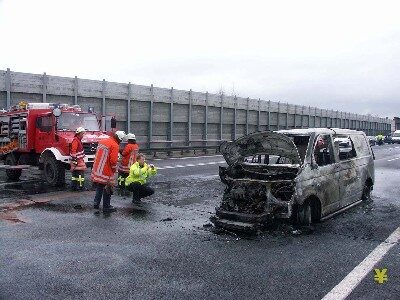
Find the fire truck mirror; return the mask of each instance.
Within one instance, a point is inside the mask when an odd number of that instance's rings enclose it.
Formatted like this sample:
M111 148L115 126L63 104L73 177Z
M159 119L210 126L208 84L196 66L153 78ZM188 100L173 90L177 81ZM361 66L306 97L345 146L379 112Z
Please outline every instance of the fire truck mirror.
M53 115L56 117L60 117L62 113L61 109L57 107L58 108L54 108L53 111Z
M111 128L114 129L117 127L117 122L115 117L112 117L111 120Z

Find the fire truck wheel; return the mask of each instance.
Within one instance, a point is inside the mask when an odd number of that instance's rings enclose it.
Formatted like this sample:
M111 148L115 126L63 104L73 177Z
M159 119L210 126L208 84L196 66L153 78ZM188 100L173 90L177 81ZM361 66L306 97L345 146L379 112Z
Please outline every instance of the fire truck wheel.
M56 160L54 156L52 154L48 154L44 157L43 162L44 160L43 167L43 171L46 182L51 186L61 186L65 184L65 169L62 163Z
M6 170L6 174L8 179L14 181L19 180L22 170ZM17 159L13 153L9 154L8 154L5 159L5 164L8 165L17 165Z

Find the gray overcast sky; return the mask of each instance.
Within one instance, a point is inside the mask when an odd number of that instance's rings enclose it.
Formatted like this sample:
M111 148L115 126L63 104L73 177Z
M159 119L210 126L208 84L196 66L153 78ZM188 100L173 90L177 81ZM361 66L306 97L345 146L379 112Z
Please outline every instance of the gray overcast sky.
M222 89L227 94L293 103L391 117L400 115L400 1L226 1L222 0L182 1L175 0L161 1L147 1L23 0L0 0L0 69L10 68L15 71L38 73L46 72L51 75L78 77L148 85L152 83L156 86L201 91L217 92Z

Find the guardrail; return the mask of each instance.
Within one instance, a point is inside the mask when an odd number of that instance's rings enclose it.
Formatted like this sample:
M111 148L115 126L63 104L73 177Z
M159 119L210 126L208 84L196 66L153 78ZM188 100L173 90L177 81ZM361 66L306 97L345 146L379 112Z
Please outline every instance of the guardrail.
M141 148L139 151L148 154L152 154L156 158L158 153L167 153L168 156L171 156L173 151L180 151L183 156L185 152L187 153L191 151L193 151L196 155L196 151L200 151L204 153L208 153L211 150L215 150L215 153L218 153L219 149L219 145L202 145L198 146L175 146L163 148L154 147L148 148Z

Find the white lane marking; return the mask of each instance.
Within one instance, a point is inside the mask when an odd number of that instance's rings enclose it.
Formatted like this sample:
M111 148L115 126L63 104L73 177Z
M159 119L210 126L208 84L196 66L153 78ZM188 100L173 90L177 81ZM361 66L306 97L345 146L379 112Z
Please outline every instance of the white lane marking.
M398 227L386 240L379 245L357 266L337 285L326 295L321 300L333 300L345 299L372 270L373 268L384 256L393 246L399 243L400 239L400 227Z
M204 166L209 165L213 165L225 163L225 161L219 161L217 162L200 163L194 164L178 165L172 166L168 166L158 167L156 168L160 170L169 169L182 168L189 167Z
M394 159L386 160L389 162L400 159L400 157L396 157L398 158L392 158Z
M192 159L209 158L218 157L222 157L222 155L210 155L208 156L204 156L188 157L171 158L162 158L150 159L153 160L157 161L168 160L179 160Z

